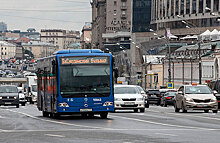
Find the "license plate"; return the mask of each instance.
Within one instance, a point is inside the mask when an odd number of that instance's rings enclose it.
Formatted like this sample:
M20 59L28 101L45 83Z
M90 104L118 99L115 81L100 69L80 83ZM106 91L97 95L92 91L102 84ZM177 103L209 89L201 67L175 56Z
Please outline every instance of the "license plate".
M196 107L207 107L207 105L199 105Z
M5 104L11 104L11 102L5 102Z
M155 97L156 99L157 95L151 95L151 97Z
M80 109L80 112L88 112L92 111L92 109Z
M123 104L128 105L134 105L136 103L132 102L126 102Z

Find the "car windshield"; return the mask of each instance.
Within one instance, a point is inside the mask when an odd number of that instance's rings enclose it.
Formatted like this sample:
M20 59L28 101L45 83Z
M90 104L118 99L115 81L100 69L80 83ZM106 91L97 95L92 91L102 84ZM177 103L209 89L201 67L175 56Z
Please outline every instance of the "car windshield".
M186 94L212 94L212 92L209 87L205 86L186 86L185 91Z
M0 86L0 93L18 93L17 87L11 86Z
M138 94L141 92L137 89L139 88L133 87L115 87L114 89L114 93L117 94Z

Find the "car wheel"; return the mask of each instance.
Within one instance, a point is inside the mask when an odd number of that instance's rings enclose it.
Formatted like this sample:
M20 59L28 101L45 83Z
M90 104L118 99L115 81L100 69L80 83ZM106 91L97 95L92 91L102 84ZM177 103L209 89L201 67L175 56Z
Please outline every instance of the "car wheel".
M210 111L208 110L204 110L205 113L208 113Z
M182 112L185 113L188 111L186 109L185 111L184 104L185 103L182 103Z
M149 108L149 103L147 103L146 105L145 103L145 108Z
M138 109L134 109L134 112L138 112Z
M145 112L145 108L143 108L139 110L141 111L139 112L143 112L141 113Z
M17 103L16 108L19 108L19 104L18 105Z
M179 112L179 110L181 109L177 108L176 103L174 107L175 107L175 112Z
M219 111L217 110L213 110L213 113L217 113Z
M165 103L164 101L163 107L167 107L166 101Z

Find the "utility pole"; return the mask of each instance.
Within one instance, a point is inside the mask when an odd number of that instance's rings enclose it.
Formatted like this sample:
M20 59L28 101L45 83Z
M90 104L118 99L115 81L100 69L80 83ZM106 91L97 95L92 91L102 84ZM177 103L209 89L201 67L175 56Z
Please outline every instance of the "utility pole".
M198 36L198 41L199 39L198 43L198 47L199 57L199 84L203 83L201 82L202 74L201 60L201 36Z
M147 58L145 53L145 91L147 87L147 82L146 84L147 80L147 76L146 78L147 74Z

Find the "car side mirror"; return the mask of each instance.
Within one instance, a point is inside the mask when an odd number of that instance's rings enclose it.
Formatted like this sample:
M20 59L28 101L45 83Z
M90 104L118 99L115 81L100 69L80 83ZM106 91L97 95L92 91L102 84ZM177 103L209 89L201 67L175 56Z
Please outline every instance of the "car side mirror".
M22 91L19 91L19 93L22 93Z
M213 94L217 94L218 93L215 89L213 92Z

